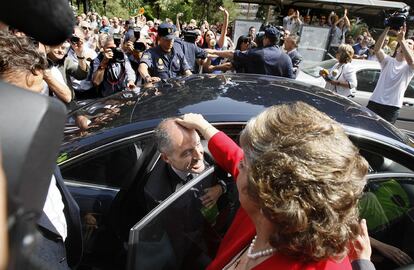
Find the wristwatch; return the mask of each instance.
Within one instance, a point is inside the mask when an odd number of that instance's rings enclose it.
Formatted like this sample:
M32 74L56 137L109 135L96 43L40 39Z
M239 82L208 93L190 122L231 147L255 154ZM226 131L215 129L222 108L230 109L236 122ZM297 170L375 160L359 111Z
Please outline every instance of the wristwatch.
M146 75L144 78L144 80L147 84L148 80L152 77L150 75Z
M221 187L223 192L224 195L227 191L227 187L226 183L222 180L219 180L218 183Z

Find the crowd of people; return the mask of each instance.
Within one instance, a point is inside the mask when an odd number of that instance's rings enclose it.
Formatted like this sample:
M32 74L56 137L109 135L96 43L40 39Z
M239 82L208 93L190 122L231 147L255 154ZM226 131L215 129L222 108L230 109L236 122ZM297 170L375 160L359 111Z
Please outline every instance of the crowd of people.
M224 19L220 24L210 25L206 20L199 24L193 19L188 23L180 21L182 14L178 14L175 23L170 19L149 21L142 15L124 20L115 17L110 19L92 12L78 16L71 38L56 46L45 46L16 29L0 32L0 79L23 88L46 95L54 96L70 106L76 101L107 96L120 91L138 90L140 86L183 75L198 73L210 73L237 72L263 74L294 78L302 58L297 50L301 25L314 24L323 27L331 27L330 52L336 55L338 62L328 74L321 73L327 80L327 88L347 97L357 85L355 73L348 64L355 58L368 59L375 57L381 63L382 73L368 107L391 122L395 121L402 103L403 94L414 74L413 41L405 38L405 26L396 31L397 48L387 44L389 40L387 27L376 43L367 31L356 39L356 45L347 33L350 27L347 11L340 17L332 12L328 18L321 15L317 20L307 15L301 16L298 10L291 9L283 20L283 26L267 26L257 32L253 26L234 43L229 37L229 15L226 9L219 7ZM251 269L257 266L301 269L306 266L324 269L349 269L351 259L354 269L374 269L369 262L371 250L365 222L358 223L357 203L364 187L368 164L345 134L339 124L314 108L303 103L271 107L249 122L241 134L241 148L199 115L184 115L182 119L169 120L177 132L193 132L188 137L196 130L209 142L210 151L221 166L237 180L241 208L238 212L232 226L224 237L216 257L207 269ZM71 241L81 246L80 232L73 232L73 223L80 229L79 209L74 205L74 222L62 213L64 197L66 202L74 202L64 185L58 169L53 176L44 211L44 220L37 223L46 234L49 229L66 244ZM50 250L38 249L36 255L50 263L52 253L55 261L66 252L68 261L58 263L62 270L79 264L82 248L73 251L73 244L66 250L58 245L43 244ZM225 192L225 185L218 182L210 188L214 201ZM320 195L324 187L324 195L332 197L317 209L315 200ZM351 162L338 161L336 149L341 146ZM167 164L178 164L174 153L162 153ZM303 230L304 220L310 218L319 229ZM326 181L326 171L335 171L330 177L337 180L336 185ZM283 200L275 196L274 188L280 194L291 199ZM197 148L196 155L192 160L200 161L201 150ZM303 121L303 127L288 126ZM334 222L339 216L347 216L340 222ZM44 224L45 220L53 220L52 224ZM303 170L307 171L307 178L302 175ZM316 141L315 132L321 135ZM333 76L334 69L340 73ZM197 167L196 174L203 170ZM311 174L312 181L306 182Z

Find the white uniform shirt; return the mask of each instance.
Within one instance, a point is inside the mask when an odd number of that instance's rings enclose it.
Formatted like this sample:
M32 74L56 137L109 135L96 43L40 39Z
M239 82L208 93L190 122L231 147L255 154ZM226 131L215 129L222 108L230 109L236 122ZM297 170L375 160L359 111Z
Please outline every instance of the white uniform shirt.
M380 104L397 107L401 108L403 104L403 100L405 92L411 80L414 75L414 70L409 66L405 60L401 62L390 56L386 55L383 61L380 62L381 66L381 73L378 81L370 100Z
M59 233L64 242L67 236L67 225L64 213L63 211L64 207L61 194L56 184L56 180L53 174L52 177L48 191L48 192L43 210L46 215Z

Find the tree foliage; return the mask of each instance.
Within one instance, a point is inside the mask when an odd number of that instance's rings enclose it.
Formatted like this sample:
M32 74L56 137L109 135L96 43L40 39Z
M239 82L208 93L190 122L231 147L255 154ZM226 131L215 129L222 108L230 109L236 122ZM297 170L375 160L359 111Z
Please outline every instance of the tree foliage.
M118 17L127 18L130 16L136 15L139 8L144 7L145 11L144 15L149 19L160 18L160 19L171 18L175 23L176 15L179 13L183 13L182 21L189 22L190 19L195 19L199 21L206 19L211 23L220 22L223 20L222 12L219 12L218 6L223 6L230 12L230 20L234 20L238 14L237 15L236 6L232 0L106 0L106 6L104 10L103 0L89 0L92 9L102 15L105 15L109 17L117 16Z

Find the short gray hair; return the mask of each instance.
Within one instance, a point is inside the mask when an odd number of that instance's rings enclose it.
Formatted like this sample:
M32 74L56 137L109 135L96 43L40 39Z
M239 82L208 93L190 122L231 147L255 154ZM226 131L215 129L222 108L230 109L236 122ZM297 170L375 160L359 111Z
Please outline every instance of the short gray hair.
M167 124L172 121L174 122L176 118L170 117L172 118L167 118L161 121L154 131L154 140L157 145L157 148L160 153L167 153L171 150L172 146L172 142L169 132L168 134L168 129Z

